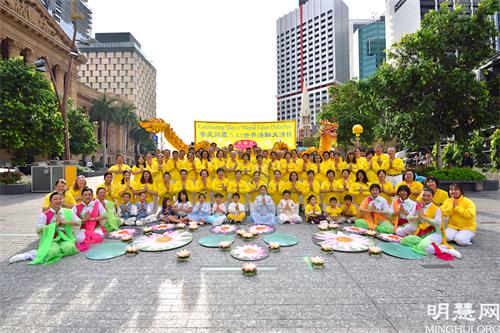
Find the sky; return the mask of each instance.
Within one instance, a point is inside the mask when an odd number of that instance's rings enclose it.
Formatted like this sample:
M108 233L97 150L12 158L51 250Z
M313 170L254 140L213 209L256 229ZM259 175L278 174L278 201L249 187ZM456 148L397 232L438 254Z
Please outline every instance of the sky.
M181 0L89 0L88 4L93 13L92 32L131 32L140 43L146 56L155 66L157 73L157 116L167 121L186 143L193 141L195 120L223 121L275 121L276 115L276 19L298 8L298 0ZM384 13L385 0L343 0L349 6L349 19L371 18Z

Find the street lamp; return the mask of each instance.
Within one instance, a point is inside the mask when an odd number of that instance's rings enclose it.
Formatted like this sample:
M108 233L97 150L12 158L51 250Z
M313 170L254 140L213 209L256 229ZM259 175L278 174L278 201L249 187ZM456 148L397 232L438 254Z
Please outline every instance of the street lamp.
M356 136L355 141L356 139L356 148L359 148L360 143L359 145L360 136L363 132L363 128L362 125L358 124L357 124L352 127L352 131Z

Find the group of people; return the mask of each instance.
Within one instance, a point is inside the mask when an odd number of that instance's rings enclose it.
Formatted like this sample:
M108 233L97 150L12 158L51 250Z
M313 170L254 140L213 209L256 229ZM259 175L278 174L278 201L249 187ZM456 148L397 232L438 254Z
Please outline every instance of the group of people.
M90 244L102 241L103 234L124 225L145 225L157 221L165 223L197 222L217 225L226 222L241 222L247 218L257 224L302 223L301 209L306 221L311 223L332 222L352 222L358 226L386 233L395 233L401 236L416 235L431 239L438 244L451 240L461 245L469 245L476 232L475 204L463 195L462 188L457 184L451 185L449 193L438 188L439 180L429 176L424 185L418 182L414 171L405 169L403 161L396 156L396 149L390 146L385 155L380 145L365 151L358 148L343 155L337 151L300 153L296 150L269 151L256 147L244 151L236 150L230 145L221 149L214 142L207 150L191 147L186 151L169 151L137 156L133 167L125 164L123 155L116 155L116 164L110 167L104 175L104 182L93 189L88 187L85 177L80 176L69 187L63 179L57 181L54 191L45 198L43 212L37 224L37 231L50 247L47 251L35 251L18 260L34 259L33 263L51 262L76 251L85 251ZM75 245L69 249L68 242Z

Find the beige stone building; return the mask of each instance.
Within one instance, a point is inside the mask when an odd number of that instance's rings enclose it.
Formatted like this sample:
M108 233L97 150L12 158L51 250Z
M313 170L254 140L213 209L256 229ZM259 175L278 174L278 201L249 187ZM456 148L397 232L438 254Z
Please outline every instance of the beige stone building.
M44 57L50 61L50 68L54 74L58 92L62 95L66 73L70 57L71 40L61 27L47 11L39 0L0 0L0 57L3 59L22 56L26 63L31 64L39 58ZM70 76L68 89L70 98L74 101L78 107L82 107L88 112L90 111L94 100L102 96L101 92L78 81L78 67L87 62L85 55L75 58ZM125 144L125 129L123 125L112 124L109 129L108 136L108 162L113 162L115 154L124 152L124 147L128 146L127 155L131 161L133 154L133 146L129 137L129 143ZM96 162L103 162L103 154L102 150L91 156L85 157ZM10 155L6 152L0 149L0 164L9 163ZM43 160L49 158L46 156L38 156L36 160ZM80 160L83 156L72 156L72 159ZM96 137L100 140L100 133L96 129ZM119 96L112 96L116 98L122 98ZM50 79L48 73L46 79Z
M96 33L95 38L89 45L81 45L80 49L88 59L87 63L79 65L78 72L80 81L103 93L119 95L124 97L133 103L137 109L137 116L141 119L148 119L156 117L156 70L143 54L141 46L131 33Z

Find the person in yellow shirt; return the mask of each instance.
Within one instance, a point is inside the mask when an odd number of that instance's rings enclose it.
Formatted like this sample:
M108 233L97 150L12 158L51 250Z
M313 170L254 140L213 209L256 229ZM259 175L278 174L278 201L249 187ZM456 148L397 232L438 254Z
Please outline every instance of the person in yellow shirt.
M121 181L115 186L114 178L115 176L110 172L106 172L104 175L104 183L99 184L96 188L96 193L98 188L104 188L106 189L106 193L105 200L112 201L110 202L115 202L115 197L116 189L119 188L119 183L120 185ZM123 173L122 171L121 177L123 180Z
M123 173L123 177L118 187L114 189L115 191L114 197L116 202L116 206L118 207L123 204L123 194L126 193L130 193L129 203L135 203L136 201L135 197L133 194L133 184L135 184L131 179L131 172L127 170L126 169Z
M364 199L370 195L370 184L369 184L364 170L358 170L356 174L356 181L351 183L349 186L349 194L353 195L354 201L358 206L362 203Z
M243 176L242 172L238 169L235 173L235 179L234 181L229 183L228 188L228 193L238 193L240 197L239 199L238 197L239 202L244 205L246 204L247 200L246 196L250 192L250 188L249 183L243 180L242 176Z
M267 166L262 155L258 155L256 158L255 172L256 171L258 171L260 175L260 177L264 183L265 184L267 184L269 180L269 171L268 164Z
M179 158L179 152L177 151L173 151L172 154L172 158L170 158L166 165L166 169L165 171L170 173L172 180L176 181L180 179L180 171L182 168L182 162Z
M213 179L212 184L212 189L214 196L218 193L222 195L223 195L224 200L227 200L228 196L228 192L229 181L225 176L225 174L224 169L220 168L217 171L217 177Z
M282 180L281 173L278 169L274 173L274 179L269 182L268 191L269 194L273 200L273 201L275 205L279 204L280 201L282 196L283 191L289 188L289 183L286 181Z
M244 204L240 202L240 194L236 192L232 194L232 201L228 206L228 213L227 217L230 222L235 223L241 223L246 216L246 212ZM236 172L234 176L238 177L238 172Z
M298 177L298 173L294 171L290 173L289 180L289 187L288 189L290 193L290 199L294 202L298 204L300 203L300 198L303 194L302 189L302 184Z
M302 156L302 160L301 167L298 172L299 178L299 180L305 180L307 177L307 171L308 171L311 164L310 160L309 159L309 154L307 153L303 153Z
M366 159L365 155L361 149L362 148L356 147L354 151L355 156L357 163L359 163L360 167L361 165L365 165L367 159ZM362 167L358 168L361 169L361 168Z
M224 155L224 151L222 150L218 150L216 154L216 158L211 161L212 163L212 169L209 173L212 179L213 178L214 178L216 174L216 170L220 168L226 169L226 159Z
M255 201L255 199L259 194L259 190L262 185L266 185L267 187L267 182L263 180L262 181L261 174L257 171L255 171L253 175L252 181L249 184L249 199L251 203Z
M237 152L235 151L231 151L230 156L230 157L226 162L226 168L224 169L226 178L230 181L233 181L235 178L234 174L235 172L238 168L238 164L240 163L237 157Z
M247 152L242 155L242 162L238 164L238 170L240 170L242 174L242 179L243 181L248 183L251 181L253 173L255 170L254 166L250 161L250 156Z
M282 173L282 177L285 179L289 178L291 172L298 171L297 169L297 165L291 160L292 156L290 152L287 152L284 159L282 160L281 161L280 165L280 169Z
M200 154L200 159L196 160L196 168L198 172L198 173L202 170L207 170L209 174L213 174L213 168L214 164L210 159L208 151L204 150L202 150Z
M433 190L434 194L432 201L433 203L439 207L449 198L449 196L447 192L439 188L439 180L432 176L430 176L426 178L425 182L425 186L426 186ZM422 191L417 198L416 201L418 202L422 202Z
M330 155L328 151L323 153L322 161L320 165L319 174L316 171L316 178L320 184L325 181L326 181L327 177L326 174L329 170L333 170L334 168L332 159L330 159Z
M212 182L209 176L209 172L205 169L204 169L200 171L200 177L196 180L195 187L195 192L199 194L200 193L204 193L211 201L211 193L210 193L212 189Z
M161 183L157 184L158 198L158 203L159 205L163 203L165 198L171 198L175 201L176 200L175 196L174 187L174 183L171 178L171 176L169 172L165 172L163 177L163 181Z
M444 202L441 208L443 216L447 218L446 238L448 242L454 241L456 244L464 246L472 244L472 240L476 233L476 207L473 201L465 197L461 185L455 183L450 185L449 192L451 197Z
M271 151L270 156L269 166L268 168L269 178L270 176L275 174L275 171L280 171L281 174L281 166L280 162L277 158L277 154L275 151Z
M153 177L153 182L154 180L155 185L161 183L163 180L163 175L167 168L164 159L164 155L160 152L157 156L157 162L154 170L150 170Z
M303 163L303 159L301 158L300 157L297 150L296 149L292 149L291 151L292 157L292 162L296 165L295 170L298 174L302 169Z
M346 168L347 164L343 161L339 152L334 152L333 154L332 165L332 169L335 173L335 178L336 180L340 179L342 174L342 170L344 170Z
M44 212L50 209L51 208L50 201L50 196L55 192L62 194L63 198L62 208L66 208L71 209L76 203L73 197L67 190L67 185L65 180L61 178L56 181L54 187L54 191L50 193L49 193L44 197L44 201L42 205L42 212Z
M135 183L139 181L142 176L142 172L147 169L146 161L144 155L141 154L136 157L136 163L131 169L131 170L133 177L133 182Z
M352 181L355 181L357 171L360 169L359 166L358 162L356 159L354 151L348 151L346 155L346 167L344 167L350 171L350 176Z
M382 168L383 162L388 159L388 156L382 152L382 146L379 144L378 143L375 147L375 153L374 157L375 161L379 166L380 164L380 168Z
M409 187L411 191L410 198L415 202L417 198L422 191L423 189L423 184L415 180L416 176L414 171L412 170L406 170L404 173L404 180L396 185L396 191L401 185L405 185Z
M394 188L392 184L386 180L386 174L385 170L381 169L377 172L377 175L378 179L376 183L380 186L381 190L380 194L388 203L392 202L392 198L396 193Z
M142 175L141 180L137 183L133 184L134 194L137 198L143 193L147 194L146 195L145 203L146 202L149 204L154 204L156 196L158 195L156 186L154 183L153 176L149 170L145 170Z
M334 197L337 203L337 199L336 196L338 196L338 193L342 193L344 189L338 189L336 184L337 184L336 180L335 179L335 172L332 170L328 170L327 173L327 180L322 183L320 187L320 191L322 198L321 202L328 206L328 202L329 203L331 198Z
M341 178L337 180L337 186L336 186L338 191L337 194L337 199L339 203L344 203L344 199L345 195L349 194L349 188L352 182L350 178L350 172L348 169L344 169L341 174ZM339 191L342 190L342 192Z
M72 195L76 203L78 203L82 202L82 199L81 190L87 187L87 182L85 176L81 175L76 178L76 179L73 185L68 191L68 193Z
M389 147L387 151L389 157L383 162L382 167L387 173L387 180L392 183L395 188L397 189L396 185L402 181L402 176L401 174L405 168L404 163L402 159L396 157L396 151L395 147Z
M343 196L343 204L341 205L342 215L340 222L345 222L352 223L355 221L357 214L357 209L355 205L352 201L353 201L353 197L351 195L347 194Z
M342 209L338 205L337 200L333 195L329 200L329 206L328 204L325 210L327 221L337 223L341 222L342 218L341 213L342 215Z
M303 197L306 198L311 197L309 196L314 195L319 203L320 205L320 185L319 181L315 179L315 174L312 170L307 172L307 179L302 182L301 184Z
M187 170L183 169L180 172L180 179L174 183L174 193L177 198L179 196L178 195L181 191L185 190L188 196L187 200L191 202L194 202L194 198L195 186L194 182L190 179L188 179L188 174Z
M116 163L115 165L111 166L107 171L113 174L113 178L112 183L113 181L113 186L116 187L118 186L122 179L123 175L122 175L124 170L128 170L132 169L128 165L124 163L124 156L121 154L117 154L115 159Z
M312 224L318 224L323 221L326 221L326 217L323 214L320 206L318 203L315 195L309 195L307 198L307 204L305 209L305 213L306 221Z
M382 168L376 162L374 158L374 150L370 149L366 153L365 161L364 161L362 166L361 169L365 170L369 182L372 183L377 183L378 181L377 172Z
M182 164L182 168L187 171L187 179L194 181L196 181L196 179L198 175L196 165L195 157L194 153L190 152L187 154L187 158Z

